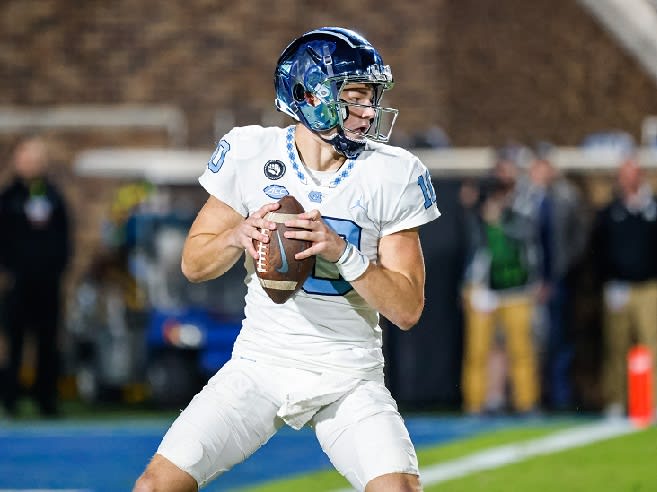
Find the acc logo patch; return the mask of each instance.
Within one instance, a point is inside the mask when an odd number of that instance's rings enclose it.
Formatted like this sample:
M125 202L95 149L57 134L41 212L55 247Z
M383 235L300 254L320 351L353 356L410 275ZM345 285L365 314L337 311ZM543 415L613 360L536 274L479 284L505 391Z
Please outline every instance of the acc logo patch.
M268 196L273 199L279 199L290 194L284 186L276 185L269 185L263 189L264 193Z
M285 164L279 160L270 160L265 163L264 169L264 173L266 177L272 180L276 180L281 178L285 174L286 168Z

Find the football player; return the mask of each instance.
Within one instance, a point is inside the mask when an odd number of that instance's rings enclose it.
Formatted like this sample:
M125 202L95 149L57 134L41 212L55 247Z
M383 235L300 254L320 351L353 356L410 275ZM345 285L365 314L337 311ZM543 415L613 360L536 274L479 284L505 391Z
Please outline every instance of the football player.
M210 195L190 229L183 252L182 270L191 282L207 281L223 274L245 254L247 292L244 324L235 344L232 359L215 374L170 427L150 464L135 485L135 491L194 491L251 455L285 424L297 429L309 425L336 469L358 490L416 491L421 489L416 453L394 400L384 384L380 314L405 331L416 325L423 309L425 274L418 227L440 216L428 169L410 152L387 144L398 110L381 106L382 94L393 86L392 72L369 41L351 30L329 27L304 33L283 51L275 70L276 107L297 121L287 128L252 126L234 128L221 139L199 181ZM278 207L277 200L291 193L307 210L285 224L301 230L286 232L286 237L310 241L313 245L296 257L316 256L315 268L301 290L283 304L274 304L262 289L254 271L253 260L258 257L252 241L269 241L265 230L277 227L263 217Z

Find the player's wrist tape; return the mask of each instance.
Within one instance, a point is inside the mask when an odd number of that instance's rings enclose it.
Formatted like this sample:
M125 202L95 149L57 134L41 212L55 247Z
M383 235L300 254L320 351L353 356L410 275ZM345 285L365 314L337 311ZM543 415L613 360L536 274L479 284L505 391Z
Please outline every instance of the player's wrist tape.
M341 276L348 282L355 280L365 273L369 265L369 259L352 244L348 243L343 253L336 263L336 265Z

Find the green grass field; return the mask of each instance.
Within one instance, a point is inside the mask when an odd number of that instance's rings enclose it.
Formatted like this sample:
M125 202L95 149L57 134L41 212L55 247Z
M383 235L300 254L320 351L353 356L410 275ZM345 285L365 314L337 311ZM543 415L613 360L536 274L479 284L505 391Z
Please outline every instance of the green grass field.
M462 478L425 486L425 492L556 492L657 492L657 427L652 427L645 430L548 455L530 458L519 463L504 466L490 471L474 473ZM563 424L551 424L546 426L526 427L499 431L435 447L417 449L421 468L466 456L475 452L502 445L522 442L547 435L563 429ZM314 492L331 491L348 487L348 483L336 472L326 471L269 483L256 488L250 488L247 492Z

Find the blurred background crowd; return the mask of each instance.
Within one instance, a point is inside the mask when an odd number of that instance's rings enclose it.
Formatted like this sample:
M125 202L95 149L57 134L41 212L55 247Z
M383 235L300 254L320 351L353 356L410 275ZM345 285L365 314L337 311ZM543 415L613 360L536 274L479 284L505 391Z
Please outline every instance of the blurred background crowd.
M657 176L657 7L652 0L532 0L417 0L412 7L396 2L345 3L327 8L325 2L251 0L235 3L205 1L77 2L66 0L7 0L0 5L0 143L2 154L0 169L0 386L6 415L20 415L32 395L42 416L57 416L59 402L112 403L134 407L179 407L227 360L239 327L244 289L240 265L216 282L190 285L179 271L179 257L186 231L206 196L196 182L218 139L235 124L288 125L273 107L273 70L280 51L297 34L321 25L342 25L364 33L391 66L397 86L386 95L388 105L401 109L391 142L416 152L430 169L443 217L421 230L427 268L426 308L418 326L408 333L386 329L387 383L404 408L455 411L476 415L531 415L541 412L601 412L618 417L626 411L626 355L632 344L643 343L657 356L657 202L652 190Z

